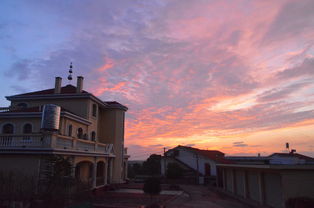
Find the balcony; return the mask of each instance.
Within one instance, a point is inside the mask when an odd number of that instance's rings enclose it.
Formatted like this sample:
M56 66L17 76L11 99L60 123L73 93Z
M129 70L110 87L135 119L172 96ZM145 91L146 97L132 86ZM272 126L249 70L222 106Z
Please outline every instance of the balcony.
M67 151L65 150L74 151L87 153L108 154L112 154L113 144L105 144L97 142L79 139L74 138L66 136L55 134L36 134L14 135L8 135L0 134L0 151L6 150L12 150L16 151L21 150L47 150L49 149Z

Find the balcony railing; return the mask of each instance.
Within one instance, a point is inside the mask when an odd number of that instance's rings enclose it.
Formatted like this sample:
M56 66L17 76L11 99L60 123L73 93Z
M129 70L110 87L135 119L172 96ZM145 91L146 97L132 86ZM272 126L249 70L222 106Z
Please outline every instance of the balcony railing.
M54 134L36 134L14 135L8 135L2 134L0 137L0 152L2 148L3 149L25 149L29 148L45 149L68 150L84 152L98 153L103 154L108 154L112 153L113 144L105 144L92 141L73 138L71 137Z

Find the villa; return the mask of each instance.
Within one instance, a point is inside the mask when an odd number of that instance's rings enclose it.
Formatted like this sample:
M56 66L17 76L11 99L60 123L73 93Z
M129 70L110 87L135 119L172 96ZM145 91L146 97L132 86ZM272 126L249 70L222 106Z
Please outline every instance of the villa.
M125 112L129 109L116 101L110 102L103 101L89 92L83 90L83 76L77 76L77 86L70 85L62 86L62 77L55 77L55 88L21 94L6 97L7 100L11 102L10 107L0 108L0 171L15 171L28 175L39 177L44 166L45 160L49 155L60 155L70 160L75 170L73 174L76 178L89 183L92 189L98 187L113 183L123 183L127 176L127 163L129 156L124 145L124 132Z

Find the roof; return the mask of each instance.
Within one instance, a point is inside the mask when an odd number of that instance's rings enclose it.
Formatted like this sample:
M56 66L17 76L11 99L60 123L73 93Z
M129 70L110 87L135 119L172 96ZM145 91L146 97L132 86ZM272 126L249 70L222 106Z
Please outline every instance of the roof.
M314 162L314 158L307 156L297 153L274 153L268 156L269 157L279 156L282 157L296 157L294 158L302 159L308 161Z
M298 164L294 165L289 164L287 165L269 165L243 164L219 164L216 166L227 168L235 168L256 169L265 169L282 170L313 170L314 172L314 165L302 165Z
M53 96L54 100L57 96L66 96L70 98L70 96L81 97L89 97L93 99L104 106L105 107L111 109L121 109L127 111L128 109L127 107L115 101L103 101L98 98L91 93L88 92L84 90L83 89L81 93L76 93L77 87L74 86L69 84L63 87L61 87L61 89L60 93L56 94L55 94L54 90L56 90L54 88L38 91L37 91L9 96L5 97L9 100L14 99L28 99L33 98L31 99L39 98L43 99L43 95L46 98Z
M52 88L50 89L49 89L38 91L30 92L28 93L18 94L11 97L20 96L37 95L45 95L54 94L54 90L56 89ZM63 87L61 87L61 92L58 94L71 94L76 93L76 89L78 89L74 86L69 84L70 85L67 85ZM88 93L88 92L83 90L81 93Z
M127 107L123 105L118 102L114 101L104 101L103 103L107 104L106 108L112 109L110 108L116 108L120 109L122 108L124 110L128 110L128 109Z
M176 147L173 149L179 148L194 152L198 154L203 156L204 157L208 158L218 163L229 164L233 164L234 162L229 160L224 157L225 154L223 152L216 150L203 150L196 148L186 146L182 146L180 145Z

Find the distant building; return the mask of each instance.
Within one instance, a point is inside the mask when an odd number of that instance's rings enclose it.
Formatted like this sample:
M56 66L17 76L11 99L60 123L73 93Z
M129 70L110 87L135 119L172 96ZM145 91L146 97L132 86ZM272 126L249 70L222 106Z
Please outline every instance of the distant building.
M314 169L313 158L291 152L293 153L275 153L267 157L228 157L228 159L232 160L238 164L217 164L217 186L226 192L231 194L250 203L263 206L277 208L284 208L287 201L296 198L310 198L314 199Z
M225 154L219 151L215 150L203 150L195 148L184 146L179 146L176 147L165 152L165 156L163 157L161 167L161 171L162 175L165 175L167 166L170 163L177 163L183 168L192 170L199 179L199 183L203 184L206 177L216 176L217 172L216 169L216 165L221 163L224 164L224 163L228 164L232 162L224 158Z
M55 88L11 96L5 97L11 102L10 107L0 108L0 171L16 171L28 175L39 177L44 166L45 160L49 155L59 155L70 158L75 169L75 177L84 182L90 183L91 187L96 187L111 183L121 183L125 181L126 177L128 156L127 150L124 146L124 122L126 107L117 102L107 102L102 100L90 93L83 90L83 77L77 77L77 87L71 85L61 86L61 77L56 77L55 84Z
M288 165L309 164L314 164L314 159L310 157L298 153L292 152L288 153L274 153L268 156L226 156L225 158L239 164L256 164L254 165L261 164L284 164Z

